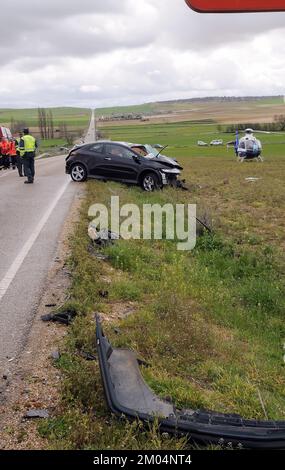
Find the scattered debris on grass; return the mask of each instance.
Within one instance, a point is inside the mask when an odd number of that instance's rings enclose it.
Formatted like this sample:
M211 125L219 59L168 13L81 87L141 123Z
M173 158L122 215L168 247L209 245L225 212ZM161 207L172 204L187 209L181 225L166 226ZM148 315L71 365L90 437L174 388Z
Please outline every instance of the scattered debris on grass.
M53 353L52 351L51 357L54 361L58 361L60 359L61 355L59 351L54 351Z
M249 177L245 178L245 181L250 182L255 182L260 180L262 178L254 177Z
M88 247L88 251L90 254L92 256L97 259L101 261L107 261L109 260L109 256L104 254L97 251L98 248L99 247L92 242L91 242Z
M75 309L70 309L68 310L63 312L47 314L42 316L41 319L44 322L57 322L62 324L69 325L73 322L74 319L77 315L77 310Z
M187 191L189 191L189 187L187 186L186 186L185 182L186 184L186 180L177 180L176 183L176 188L181 189Z
M197 225L197 236L202 236L205 232L205 231L211 234L213 233L213 221L212 217L208 211L206 210L205 210L200 212L200 214L196 217Z
M120 236L116 233L115 233L108 229L103 229L99 231L97 230L97 226L96 226L91 222L88 229L88 234L92 241L97 245L103 247L107 246L111 244L115 241L120 239Z
M30 410L24 415L24 419L48 419L50 416L50 414L48 410Z
M99 296L102 298L108 298L109 296L109 292L105 290L100 290L99 292Z

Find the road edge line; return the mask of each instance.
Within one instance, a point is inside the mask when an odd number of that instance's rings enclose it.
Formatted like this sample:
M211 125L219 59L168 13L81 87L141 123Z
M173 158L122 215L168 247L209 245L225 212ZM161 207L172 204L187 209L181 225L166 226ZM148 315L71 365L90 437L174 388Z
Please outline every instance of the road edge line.
M24 261L41 232L48 220L67 188L71 181L67 181L57 194L57 195L51 204L30 236L24 245L19 253L14 260L12 264L0 282L0 303L3 298L7 292L12 282L16 276Z

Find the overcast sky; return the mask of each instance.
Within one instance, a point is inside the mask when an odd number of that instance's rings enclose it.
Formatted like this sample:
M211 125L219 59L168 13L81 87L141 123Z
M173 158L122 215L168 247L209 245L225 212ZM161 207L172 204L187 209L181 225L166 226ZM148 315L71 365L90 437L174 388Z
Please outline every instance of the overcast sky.
M191 11L182 0L8 0L1 8L0 47L1 60L0 71L0 107L67 106L97 107L130 104L169 99L219 95L263 95L284 94L285 74L285 13L226 15L204 15Z

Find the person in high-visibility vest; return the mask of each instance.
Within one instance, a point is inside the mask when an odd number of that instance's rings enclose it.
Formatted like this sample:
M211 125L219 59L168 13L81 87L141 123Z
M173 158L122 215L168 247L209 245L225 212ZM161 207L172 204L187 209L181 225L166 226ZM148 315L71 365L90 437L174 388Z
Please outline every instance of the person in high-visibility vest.
M25 128L23 132L23 136L20 140L19 147L20 151L24 151L23 152L24 172L27 179L24 184L33 184L35 175L35 155L37 147L37 142L35 138L31 135L28 128Z
M23 136L23 132L21 132L19 133L19 137L20 138L16 139L16 148L17 156L16 163L18 171L20 177L23 177L24 175L24 164L23 160L24 150L19 148L20 140Z

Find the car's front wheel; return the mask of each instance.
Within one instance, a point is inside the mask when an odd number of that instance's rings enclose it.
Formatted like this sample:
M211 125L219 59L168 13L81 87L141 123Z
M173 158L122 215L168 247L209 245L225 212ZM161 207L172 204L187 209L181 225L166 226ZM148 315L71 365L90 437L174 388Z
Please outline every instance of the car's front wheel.
M156 174L154 173L148 173L143 176L141 187L142 185L143 190L148 191L146 192L151 192L158 188L159 187L158 178Z
M74 164L71 169L71 177L73 181L78 182L84 182L87 178L87 171L84 165L77 163L78 164Z

